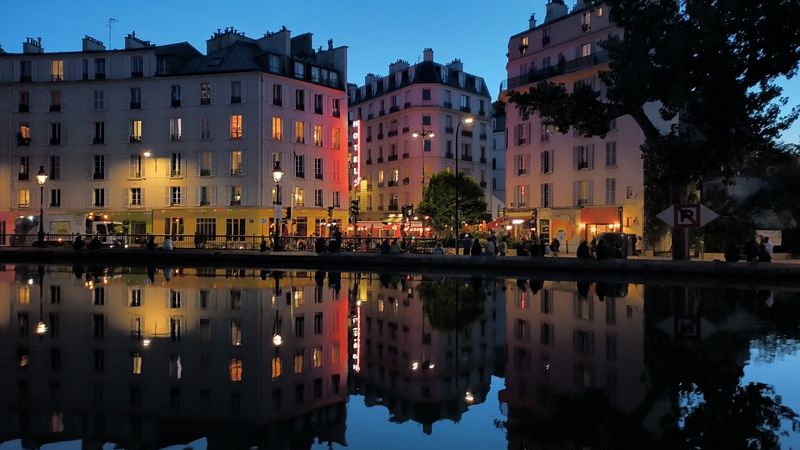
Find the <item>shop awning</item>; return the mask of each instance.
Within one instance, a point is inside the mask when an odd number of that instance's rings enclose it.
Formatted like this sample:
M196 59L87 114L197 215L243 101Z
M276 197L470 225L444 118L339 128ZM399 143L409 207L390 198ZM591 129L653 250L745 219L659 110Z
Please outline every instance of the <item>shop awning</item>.
M506 219L504 217L500 217L488 223L487 222L486 227L489 229L503 227L505 224Z
M587 207L580 210L580 222L584 224L615 224L619 222L618 207Z

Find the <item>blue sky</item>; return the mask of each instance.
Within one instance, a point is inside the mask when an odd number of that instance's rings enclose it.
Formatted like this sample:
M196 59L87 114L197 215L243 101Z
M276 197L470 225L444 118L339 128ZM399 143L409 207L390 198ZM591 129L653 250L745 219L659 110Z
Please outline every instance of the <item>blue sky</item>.
M497 95L500 81L505 78L505 57L508 37L527 28L529 14L535 13L539 21L543 20L545 0L501 0L494 2L466 0L460 2L423 0L385 1L352 0L341 2L314 0L246 0L225 2L202 0L143 0L132 2L101 0L84 0L77 2L38 0L35 5L8 1L0 8L0 44L7 51L19 52L24 37L42 37L46 51L79 50L81 36L88 34L107 43L109 35L107 26L108 18L115 18L112 44L116 48L122 44L124 35L135 29L138 37L159 44L187 41L204 52L206 39L218 28L232 26L250 36L259 36L268 31L274 31L285 25L295 34L313 31L317 47L332 37L334 44L349 46L349 81L363 84L363 76L369 72L387 74L389 63L398 59L416 62L426 47L433 47L437 62L448 62L455 58L463 60L466 71L483 76L493 96ZM791 105L800 104L800 77L783 82ZM783 135L786 142L800 142L800 123Z

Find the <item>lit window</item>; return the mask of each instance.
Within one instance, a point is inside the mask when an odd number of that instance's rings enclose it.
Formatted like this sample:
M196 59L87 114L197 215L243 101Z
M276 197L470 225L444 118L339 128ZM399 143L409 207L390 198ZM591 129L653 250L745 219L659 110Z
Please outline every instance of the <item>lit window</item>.
M322 357L323 359L322 351L322 347L315 347L313 350L312 358L313 362L313 367L316 368L320 368L322 365Z
M323 145L322 132L322 126L320 125L315 125L313 130L313 134L314 144L316 146L322 147Z
M142 138L142 120L132 120L130 128L131 130L130 138L130 142L140 142Z
M272 359L272 380L276 379L280 377L282 373L282 362L281 357L276 355Z
M232 382L241 382L243 373L243 363L241 359L232 358L230 361L230 378Z
M294 374L303 374L304 356L304 351L305 350L301 349L296 351L294 359Z
M182 136L182 118L170 118L170 139L174 141L180 140Z
M272 139L276 141L283 141L283 131L282 118L273 116L272 119Z
M18 293L18 303L21 305L26 305L30 303L30 290L28 286L23 286L19 288Z
M243 175L243 151L232 151L231 154L230 166L231 168L231 176Z
M51 81L62 81L64 78L64 64L63 60L52 60L51 63Z
M241 139L243 136L243 130L242 115L232 115L230 118L230 139Z
M231 320L231 345L236 346L242 346L242 329L241 324L239 320Z
M304 122L302 121L295 121L295 142L298 143L304 143Z

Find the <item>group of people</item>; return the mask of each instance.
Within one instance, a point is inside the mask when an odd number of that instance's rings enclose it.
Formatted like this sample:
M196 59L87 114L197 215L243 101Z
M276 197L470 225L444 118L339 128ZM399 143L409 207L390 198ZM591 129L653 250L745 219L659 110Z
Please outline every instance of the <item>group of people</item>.
M748 240L741 251L735 241L728 241L725 245L724 259L728 262L736 262L742 259L742 252L747 262L772 262L774 246L770 241L768 236L760 236L757 243L755 239Z
M467 234L465 234L462 240L464 255L481 256L481 255L490 256L503 256L507 255L508 249L508 238L503 236L499 241L493 233L486 239L486 243L483 246L478 238L474 239Z
M622 246L621 242L616 242L612 245L608 244L602 239L598 239L594 238L590 244L586 240L582 240L577 249L576 254L577 258L582 259L592 259L603 260L612 258L617 259L621 259L625 258L625 252Z
M72 244L74 250L81 250L87 248L91 250L95 250L103 248L103 243L100 239L99 235L94 235L91 240L87 243L83 236L81 234L77 234Z

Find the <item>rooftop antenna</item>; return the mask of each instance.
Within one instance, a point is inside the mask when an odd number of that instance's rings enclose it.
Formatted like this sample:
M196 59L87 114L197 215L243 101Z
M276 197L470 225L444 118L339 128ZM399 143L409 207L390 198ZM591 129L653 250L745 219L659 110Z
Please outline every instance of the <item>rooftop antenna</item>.
M109 39L108 43L109 43L108 48L110 51L113 47L112 46L112 24L120 21L114 18L110 18L109 17L107 26L109 31Z

